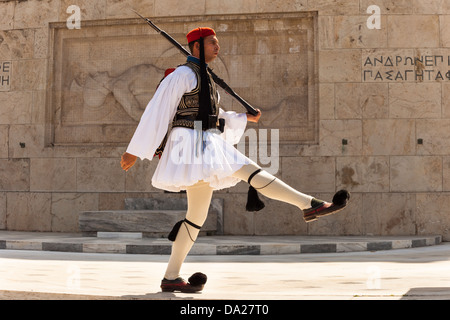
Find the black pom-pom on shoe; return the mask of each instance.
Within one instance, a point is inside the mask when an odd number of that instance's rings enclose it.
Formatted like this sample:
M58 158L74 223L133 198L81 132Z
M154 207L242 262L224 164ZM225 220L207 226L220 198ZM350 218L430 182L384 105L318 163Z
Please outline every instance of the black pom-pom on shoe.
M332 200L332 203L337 206L346 206L350 198L350 193L346 190L339 190L334 196Z
M196 287L197 286L203 286L207 281L207 276L204 274L200 272L196 272L198 273L195 273L190 277L188 279L189 284Z

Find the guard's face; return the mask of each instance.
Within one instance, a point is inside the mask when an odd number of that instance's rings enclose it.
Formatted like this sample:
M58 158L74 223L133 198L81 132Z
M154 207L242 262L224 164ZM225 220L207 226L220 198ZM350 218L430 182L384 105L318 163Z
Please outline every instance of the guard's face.
M205 58L205 62L208 63L212 62L215 58L216 59L219 53L220 49L219 42L216 36L212 35L207 37L204 40Z

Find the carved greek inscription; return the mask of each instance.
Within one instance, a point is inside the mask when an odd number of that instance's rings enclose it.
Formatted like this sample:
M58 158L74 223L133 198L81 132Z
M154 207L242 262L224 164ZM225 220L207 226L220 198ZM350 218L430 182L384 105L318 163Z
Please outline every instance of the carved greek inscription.
M419 55L415 56L397 55L370 55L363 58L362 73L362 78L364 82L376 82L389 81L393 82L406 81L416 81L420 82L427 81L450 81L450 55L443 55Z
M0 61L0 91L8 91L10 90L11 80L11 61Z

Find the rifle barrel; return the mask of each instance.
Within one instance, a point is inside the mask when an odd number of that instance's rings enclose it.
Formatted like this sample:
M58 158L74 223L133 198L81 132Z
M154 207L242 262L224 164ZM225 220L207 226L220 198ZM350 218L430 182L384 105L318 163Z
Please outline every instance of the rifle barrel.
M232 96L245 107L250 114L256 116L258 113L254 107L253 107L232 90L224 80L220 78L208 67L208 71L209 71L214 81L223 89ZM144 17L134 10L133 10L136 14L144 20L156 31L163 36L186 56L188 56L191 54L184 47L168 34L155 25L150 19Z

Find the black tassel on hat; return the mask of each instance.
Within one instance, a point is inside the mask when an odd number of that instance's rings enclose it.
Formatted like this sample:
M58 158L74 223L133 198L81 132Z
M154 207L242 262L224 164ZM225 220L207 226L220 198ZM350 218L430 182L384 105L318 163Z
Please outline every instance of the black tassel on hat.
M211 96L209 84L209 80L207 72L207 68L205 60L204 45L204 38L199 38L200 46L200 81L199 104L199 109L196 120L202 121L202 129L205 130L210 129L208 128L209 120L209 115L212 114Z

